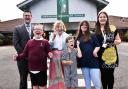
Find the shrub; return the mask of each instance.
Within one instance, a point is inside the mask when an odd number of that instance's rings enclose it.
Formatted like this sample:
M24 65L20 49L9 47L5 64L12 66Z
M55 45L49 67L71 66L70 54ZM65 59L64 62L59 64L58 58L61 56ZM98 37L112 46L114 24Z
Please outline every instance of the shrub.
M0 39L4 39L4 35L0 33Z
M4 41L4 35L0 33L0 45L3 45Z
M3 41L4 40L0 39L0 45L3 45Z
M128 31L127 31L124 36L125 41L127 41L128 43Z

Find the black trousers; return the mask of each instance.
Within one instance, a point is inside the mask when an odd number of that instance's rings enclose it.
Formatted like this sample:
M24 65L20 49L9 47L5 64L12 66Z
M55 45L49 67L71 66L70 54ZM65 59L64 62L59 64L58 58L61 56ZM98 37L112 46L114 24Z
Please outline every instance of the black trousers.
M22 61L17 61L18 71L19 69L20 80L20 84L19 89L27 89L27 82L28 72L29 74L28 69L28 64L27 60L20 60Z
M101 80L103 89L113 89L114 81L114 72L115 68L102 68L100 69L101 73Z

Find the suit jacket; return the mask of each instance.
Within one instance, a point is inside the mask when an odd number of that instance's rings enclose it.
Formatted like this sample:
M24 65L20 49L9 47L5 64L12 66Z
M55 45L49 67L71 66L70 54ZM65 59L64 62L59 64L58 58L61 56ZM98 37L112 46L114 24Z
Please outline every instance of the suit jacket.
M13 43L15 50L16 48L17 53L21 53L23 50L28 40L30 39L29 34L25 26L25 24L21 25L20 25L16 27L15 28L15 29L13 33ZM33 35L33 31L30 32L32 32L31 35L32 33L31 37L32 39Z

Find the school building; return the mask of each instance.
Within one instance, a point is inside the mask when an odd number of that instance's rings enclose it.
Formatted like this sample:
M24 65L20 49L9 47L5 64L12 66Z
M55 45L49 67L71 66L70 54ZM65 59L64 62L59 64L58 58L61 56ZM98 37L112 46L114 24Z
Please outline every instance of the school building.
M95 24L96 19L97 21L97 16L98 12L107 6L108 2L104 0L25 0L17 5L17 7L23 11L25 10L29 10L31 11L33 16L32 23L34 24L39 23L43 23L45 28L46 33L46 37L49 38L49 35L52 30L53 23L57 20L63 20L65 23L67 29L67 33L72 34L72 35L75 34L78 27L79 22L83 20L88 20L91 25L91 28L94 28Z
M50 38L49 37L50 32L52 32L52 28L53 24L57 19L61 19L65 22L67 30L67 33L71 34L75 34L78 27L79 22L83 20L88 20L90 25L91 29L94 29L95 28L95 24L97 17L98 12L104 8L108 3L107 1L103 0L25 0L17 5L18 8L23 11L27 9L28 9L32 12L33 16L32 22L33 24L38 23L43 23L45 27L46 33L46 38ZM0 45L4 45L11 44L12 37L12 33L14 29L14 27L20 24L23 24L23 19L21 18L17 18L19 19L16 19L0 22ZM116 26L120 33L122 40L127 41L128 41L128 17L113 16L109 16L110 24L112 24ZM61 11L60 9L61 7Z
M32 23L34 24L39 23L43 23L46 33L46 37L49 38L49 35L52 31L53 23L57 20L63 20L65 23L67 29L67 33L74 35L75 34L78 27L79 22L83 20L88 20L91 26L91 28L94 28L95 24L95 22L97 19L97 15L99 11L103 9L103 8L107 6L108 2L104 0L27 0L22 2L17 5L19 9L21 9L23 11L27 9L31 11L33 16ZM78 88L85 87L84 83L84 79L81 77L80 77L82 74L80 70L80 69L77 70L79 78L78 81Z

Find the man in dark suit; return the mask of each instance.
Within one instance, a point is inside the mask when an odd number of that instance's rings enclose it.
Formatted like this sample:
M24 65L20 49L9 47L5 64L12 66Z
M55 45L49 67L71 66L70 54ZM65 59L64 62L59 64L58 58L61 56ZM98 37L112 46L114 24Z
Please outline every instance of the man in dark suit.
M28 40L32 38L32 27L31 23L32 15L30 11L24 11L23 15L24 23L23 25L18 25L20 26L15 27L15 29L13 33L13 43L14 47L16 50L18 54L22 52ZM20 88L18 89L27 89L27 77L29 72L28 69L28 64L26 59L19 61L17 61L18 71L19 69L20 81Z

